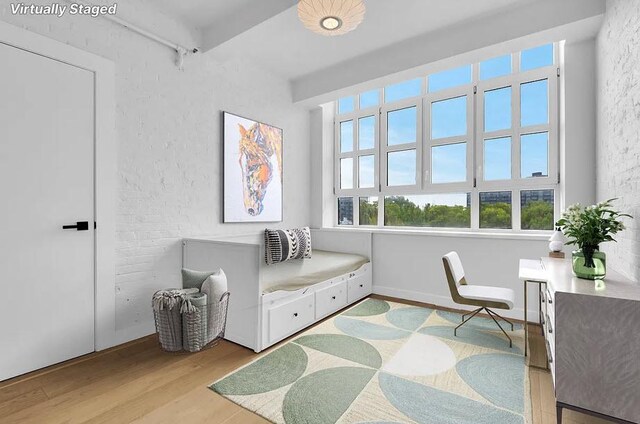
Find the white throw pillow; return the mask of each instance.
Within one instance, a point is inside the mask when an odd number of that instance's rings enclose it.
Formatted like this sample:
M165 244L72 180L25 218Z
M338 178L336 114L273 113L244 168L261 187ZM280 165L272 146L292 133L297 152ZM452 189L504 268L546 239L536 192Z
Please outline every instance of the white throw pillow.
M219 269L209 276L203 283L201 287L201 292L206 293L209 299L208 304L218 304L222 296L228 289L227 284L227 278L223 270Z
M223 270L219 269L210 275L203 283L201 287L201 292L206 294L208 299L208 335L207 342L218 336L218 334L222 329L220 320L224 318L219 316L220 306L220 298L228 291L227 278Z

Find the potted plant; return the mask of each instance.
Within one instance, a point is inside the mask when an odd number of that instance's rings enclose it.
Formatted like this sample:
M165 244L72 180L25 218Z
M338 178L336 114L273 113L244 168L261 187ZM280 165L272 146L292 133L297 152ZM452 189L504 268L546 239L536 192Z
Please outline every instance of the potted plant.
M612 202L617 199L611 199L591 206L583 207L579 204L572 205L564 213L556 225L560 227L569 240L566 244L575 244L579 249L572 252L572 264L574 275L580 278L592 280L603 279L606 273L606 258L605 253L600 251L600 244L609 241L616 241L612 236L626 228L620 218L626 217L633 218L629 215L621 213L612 209Z

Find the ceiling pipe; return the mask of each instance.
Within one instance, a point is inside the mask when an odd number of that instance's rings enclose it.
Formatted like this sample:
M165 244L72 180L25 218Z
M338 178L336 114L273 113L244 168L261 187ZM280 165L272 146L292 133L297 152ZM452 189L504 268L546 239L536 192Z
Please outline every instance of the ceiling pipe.
M151 40L155 41L172 49L176 52L176 65L181 70L183 69L184 59L186 55L196 53L200 50L196 47L188 48L157 35L143 28L141 28L129 22L114 15L104 14L102 17L106 19L122 26ZM72 0L67 0L65 2L79 4L85 6L92 6L85 3Z

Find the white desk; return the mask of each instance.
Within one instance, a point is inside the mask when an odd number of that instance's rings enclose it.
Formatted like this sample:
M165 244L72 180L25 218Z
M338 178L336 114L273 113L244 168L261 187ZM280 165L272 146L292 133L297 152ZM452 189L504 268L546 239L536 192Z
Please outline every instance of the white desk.
M557 423L562 423L562 409L567 408L621 423L640 423L640 329L640 285L632 282L612 270L608 270L604 283L580 279L573 277L570 260L545 258L540 261L521 260L519 277L524 283L525 289L528 282L535 282L546 289L541 290L541 317L547 350L548 363L554 385L556 399Z

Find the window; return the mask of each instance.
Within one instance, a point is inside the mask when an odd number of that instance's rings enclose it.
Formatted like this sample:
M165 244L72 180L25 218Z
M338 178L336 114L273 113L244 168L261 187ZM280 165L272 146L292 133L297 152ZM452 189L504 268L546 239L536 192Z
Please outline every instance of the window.
M385 103L389 103L421 95L422 87L422 82L420 78L393 85L388 86L384 89L385 99Z
M510 129L512 124L512 90L510 86L501 88L489 90L484 92L484 126L485 132L490 132Z
M353 125L353 121L346 121L340 123L340 130L341 134L340 138L341 142L340 146L340 150L342 153L346 152L350 152L353 150L354 134Z
M377 225L378 219L378 197L359 197L359 225L364 226L373 226Z
M379 106L379 90L373 90L361 94L359 97L359 105L360 109L366 109L372 107Z
M425 227L496 231L552 231L556 212L558 157L558 105L555 45L549 44L514 53L491 57L477 63L456 67L338 100L336 122L336 180L337 218L339 225L390 227Z
M387 186L401 186L416 185L416 149L409 149L411 150L406 150L390 152L387 155Z
M344 98L341 98L338 102L338 113L342 114L352 112L354 111L354 97L348 97Z
M506 55L484 61L480 63L480 80L484 80L503 76L508 75L512 72L512 60L511 55Z
M480 228L505 229L512 229L512 191L502 191L500 192L480 192Z
M522 51L520 57L521 67L521 71L526 71L538 68L549 66L554 63L554 46L550 44L545 45Z
M484 149L483 153L484 161L483 168L484 172L483 176L485 181L504 180L510 180L512 175L511 158L512 144L511 137L503 137L499 138L488 139L484 140Z
M528 230L554 230L554 190L523 190L521 193L521 228Z
M338 197L338 225L353 225L353 198L347 197Z
M344 158L340 160L340 189L350 189L354 188L353 183L353 158Z
M470 228L470 193L460 194L442 194L406 196L385 196L384 219L385 225L394 226L435 227Z
M453 69L430 75L428 78L429 92L431 93L450 88L472 83L472 69L471 65L458 68Z

